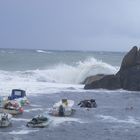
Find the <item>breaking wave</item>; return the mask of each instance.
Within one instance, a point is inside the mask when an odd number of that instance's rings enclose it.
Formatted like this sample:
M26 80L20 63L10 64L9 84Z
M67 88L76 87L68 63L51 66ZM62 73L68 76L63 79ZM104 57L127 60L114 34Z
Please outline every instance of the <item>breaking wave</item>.
M53 52L42 50L36 50L36 52L41 53L51 53Z
M57 84L57 86L62 86L58 84L62 83L65 84L78 84L82 82L87 76L93 75L101 73L106 74L112 74L117 72L118 68L110 65L104 62L96 60L95 58L89 58L91 59L86 59L84 62L80 61L76 63L75 64L75 65L60 64L53 66L50 67L43 70L38 70L18 71L11 72L9 71L0 71L0 77L1 85L0 90L3 91L6 89L17 88L24 88L25 90L29 90L30 87L32 93L34 90L38 89L36 92L40 91L39 90L44 88L46 91L46 88L56 86L52 84L58 83ZM64 88L65 86L64 84L62 87ZM52 83L51 84L51 85L48 84ZM46 83L47 81L47 85Z

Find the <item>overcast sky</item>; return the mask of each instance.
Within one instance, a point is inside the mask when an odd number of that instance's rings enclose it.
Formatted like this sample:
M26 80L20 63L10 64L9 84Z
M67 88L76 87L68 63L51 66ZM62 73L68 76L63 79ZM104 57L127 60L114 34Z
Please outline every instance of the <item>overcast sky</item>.
M129 50L132 46L136 45L140 46L140 0L0 0L0 48L26 48L54 50L79 50L112 51L125 51Z

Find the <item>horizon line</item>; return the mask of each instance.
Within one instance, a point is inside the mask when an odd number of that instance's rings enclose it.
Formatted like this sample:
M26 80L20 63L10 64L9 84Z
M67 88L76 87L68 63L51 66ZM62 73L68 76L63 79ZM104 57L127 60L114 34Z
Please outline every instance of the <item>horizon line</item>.
M36 50L49 51L56 51L65 52L63 51L72 52L111 52L114 53L112 52L116 53L114 52L119 53L124 53L129 51L113 51L99 50L80 50L76 49L78 50L63 49L58 50L56 49L50 49L36 48L1 48L0 46L0 50L1 49L9 50L7 49L11 50L9 49L14 50L34 50L38 51Z

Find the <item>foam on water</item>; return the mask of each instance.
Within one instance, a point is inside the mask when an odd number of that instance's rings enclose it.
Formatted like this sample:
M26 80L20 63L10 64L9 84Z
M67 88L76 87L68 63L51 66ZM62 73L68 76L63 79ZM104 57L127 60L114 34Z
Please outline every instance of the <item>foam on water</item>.
M41 107L42 105L31 104L30 106L33 107Z
M44 109L42 108L31 108L33 109L28 109L24 110L24 112L28 112L37 111L42 111Z
M41 53L51 53L53 52L41 50L36 50L36 52Z
M83 123L87 123L87 122L82 120L78 118L64 117L52 117L50 118L54 121L52 121L52 126L57 126L65 122L70 122L68 123L72 122Z
M98 115L97 117L103 120L104 121L116 123L123 123L136 125L140 125L140 120L133 118L135 117L129 116L127 117L129 118L122 120L123 119L119 119L117 118L112 116Z
M75 90L82 89L84 85L79 85L86 77L100 73L108 74L112 74L116 72L119 68L110 65L101 61L99 61L94 58L90 58L82 62L78 62L74 65L60 64L55 65L42 70L36 70L20 71L16 71L12 72L8 71L0 71L0 77L1 85L0 90L3 95L6 95L10 93L12 88L17 88L24 89L29 93L54 93L68 89L71 90Z
M29 134L30 133L40 131L38 130L21 130L17 131L13 130L14 131L9 132L9 134L14 135L22 135Z
M19 118L12 118L12 121L25 121L26 122L30 120L31 119Z

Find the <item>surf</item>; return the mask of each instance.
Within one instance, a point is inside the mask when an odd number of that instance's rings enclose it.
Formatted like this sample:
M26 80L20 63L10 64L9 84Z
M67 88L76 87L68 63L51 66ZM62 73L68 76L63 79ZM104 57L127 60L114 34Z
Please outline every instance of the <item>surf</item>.
M80 84L85 78L91 75L102 74L100 73L109 74L113 74L117 72L119 68L119 67L111 65L102 61L98 60L93 57L92 58L88 58L83 61L78 61L73 64L60 63L50 66L48 66L43 69L30 70L22 71L8 71L0 70L1 90L1 91L6 92L7 92L11 89L15 88L19 88L27 90L27 91L35 93L36 92L45 92L51 89L50 92L56 92L58 88L59 89L62 90L62 89L71 87L76 88L76 86Z

